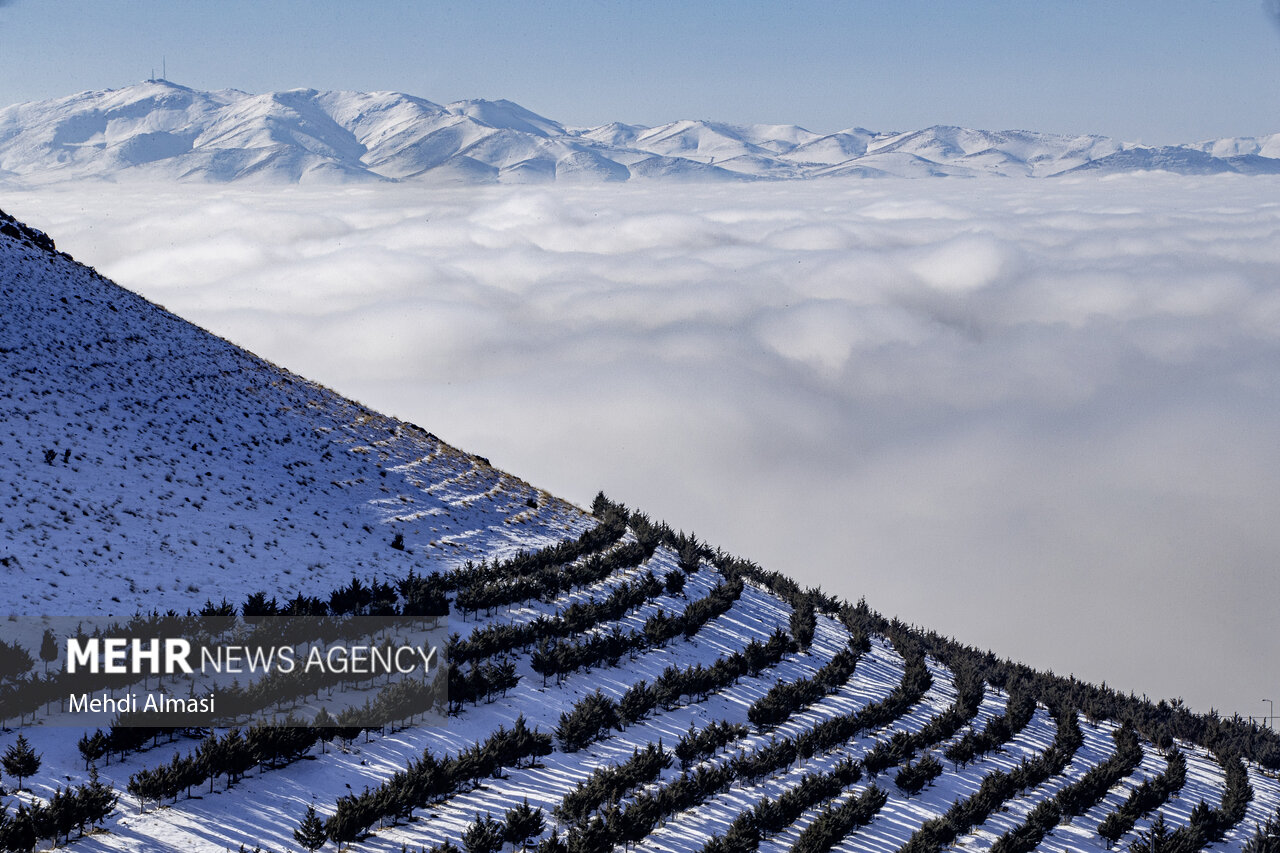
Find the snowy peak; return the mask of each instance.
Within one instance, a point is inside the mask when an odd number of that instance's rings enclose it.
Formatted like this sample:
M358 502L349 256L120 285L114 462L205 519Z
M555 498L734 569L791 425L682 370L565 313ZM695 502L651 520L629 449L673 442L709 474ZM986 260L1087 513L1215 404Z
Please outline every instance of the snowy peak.
M1195 174L1276 172L1280 159L1280 135L1227 139L1161 148L1125 145L1109 138L935 126L915 131L883 133L856 127L824 135L793 124L738 125L710 120L680 120L652 127L613 122L590 128L571 128L508 100L463 100L443 105L403 93L321 92L306 88L258 95L235 91L201 92L162 79L124 87L0 109L0 181L36 183L92 177L119 179L133 176L218 182L246 180L277 182L418 180L519 183L564 180L692 179L697 180L800 179L833 176L1051 176L1069 173L1161 170Z
M447 110L456 115L463 116L493 128L510 130L545 137L565 135L565 129L559 123L538 115L511 101L502 99L497 101L477 100L466 100L449 104Z
M1187 147L1221 158L1248 156L1258 156L1268 158L1280 158L1280 133L1257 137L1242 137L1226 138L1198 143Z

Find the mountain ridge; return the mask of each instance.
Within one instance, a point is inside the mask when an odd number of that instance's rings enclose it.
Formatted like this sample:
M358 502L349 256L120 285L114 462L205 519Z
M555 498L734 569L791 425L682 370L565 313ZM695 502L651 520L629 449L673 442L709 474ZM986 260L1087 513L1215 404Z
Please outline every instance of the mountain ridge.
M594 127L572 128L508 100L471 99L444 104L397 92L325 92L303 88L257 95L229 89L206 93L161 79L120 88L85 92L61 98L0 108L0 181L34 184L90 178L284 182L371 182L417 180L518 183L570 180L611 181L652 178L694 180L795 180L839 176L1053 177L1062 175L1160 170L1192 174L1280 174L1280 134L1155 147L1124 143L1103 136L1049 134L1023 130L989 131L942 125L906 132L874 132L857 126L825 134L786 124L737 125L718 121L683 119L652 127L613 122Z

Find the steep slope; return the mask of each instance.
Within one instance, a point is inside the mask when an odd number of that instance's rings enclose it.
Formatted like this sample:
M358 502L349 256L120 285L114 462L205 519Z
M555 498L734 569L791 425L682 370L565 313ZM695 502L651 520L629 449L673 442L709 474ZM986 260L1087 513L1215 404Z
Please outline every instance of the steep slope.
M51 612L76 611L86 619L125 618L141 606L184 609L199 587L212 597L268 579L281 594L341 582L355 573L402 573L410 565L446 568L478 554L502 553L567 535L587 523L581 513L419 429L375 413L246 353L122 289L30 237L5 236L0 262L0 371L3 375L0 475L5 483L0 543L8 584L7 615L29 621ZM404 537L405 551L388 547L398 533Z
M401 93L321 92L305 89L257 95L237 91L199 92L162 80L0 109L0 181L36 183L93 177L265 182L423 180L527 182L557 180L619 181L634 177L724 180L785 180L835 176L972 176L1047 177L1075 170L1273 173L1279 167L1276 137L1226 139L1158 149L1124 145L1108 138L937 126L909 132L879 133L855 127L825 136L791 124L740 125L706 120L683 120L650 127L613 122L592 128L571 128L507 100L466 100L444 105Z
M333 694L301 687L275 704L292 721L237 730L99 730L109 753L92 759L121 799L99 833L79 837L74 820L58 829L56 805L85 784L93 737L57 700L22 708L22 728L0 732L0 753L27 737L41 756L41 768L0 798L0 845L26 849L14 826L90 850L291 850L307 806L314 807L330 843L381 851L521 846L547 853L573 851L943 850L1112 850L1098 826L1124 812L1115 836L1123 850L1164 825L1183 849L1242 850L1280 807L1280 741L1272 732L1031 670L799 586L599 496L588 515L415 427L376 413L263 361L123 290L57 251L50 238L0 214L0 364L1 570L10 592L8 636L36 648L43 626L122 619L138 608L183 611L226 596L239 608L255 593L338 608L333 594L354 577L392 589L386 617L411 620L412 577L448 593L449 620L448 726L422 726L419 706L401 707L382 721L334 730L308 725ZM365 694L379 708L393 689L371 680ZM1160 794L1130 807L1134 792L1157 779ZM48 682L37 664L22 690ZM16 680L0 673L0 707Z

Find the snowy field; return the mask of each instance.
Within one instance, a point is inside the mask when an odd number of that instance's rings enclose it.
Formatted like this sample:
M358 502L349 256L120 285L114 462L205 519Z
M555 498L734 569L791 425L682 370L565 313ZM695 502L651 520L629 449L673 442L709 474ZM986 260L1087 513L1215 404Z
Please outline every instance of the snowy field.
M2 195L4 209L56 236L60 247L135 291L275 362L384 412L412 421L548 491L584 505L598 489L800 580L1037 665L1153 695L1183 696L1195 709L1260 714L1280 648L1272 625L1280 502L1280 350L1280 186L1274 178L1189 178L1153 174L1082 180L842 180L744 185L657 184L533 187L230 188L204 185L87 184Z

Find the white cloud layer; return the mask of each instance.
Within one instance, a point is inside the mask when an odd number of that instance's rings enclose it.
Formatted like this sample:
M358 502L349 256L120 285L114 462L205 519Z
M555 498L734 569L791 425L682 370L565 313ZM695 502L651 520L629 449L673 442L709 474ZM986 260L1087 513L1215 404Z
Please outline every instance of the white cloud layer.
M82 186L6 196L0 206L52 233L61 247L128 287L280 364L429 429L556 493L585 504L598 489L799 579L1030 663L1154 695L1183 695L1192 706L1258 714L1274 691L1280 571L1280 184L1267 178L1140 176L1075 181L833 181L782 184L320 189Z

